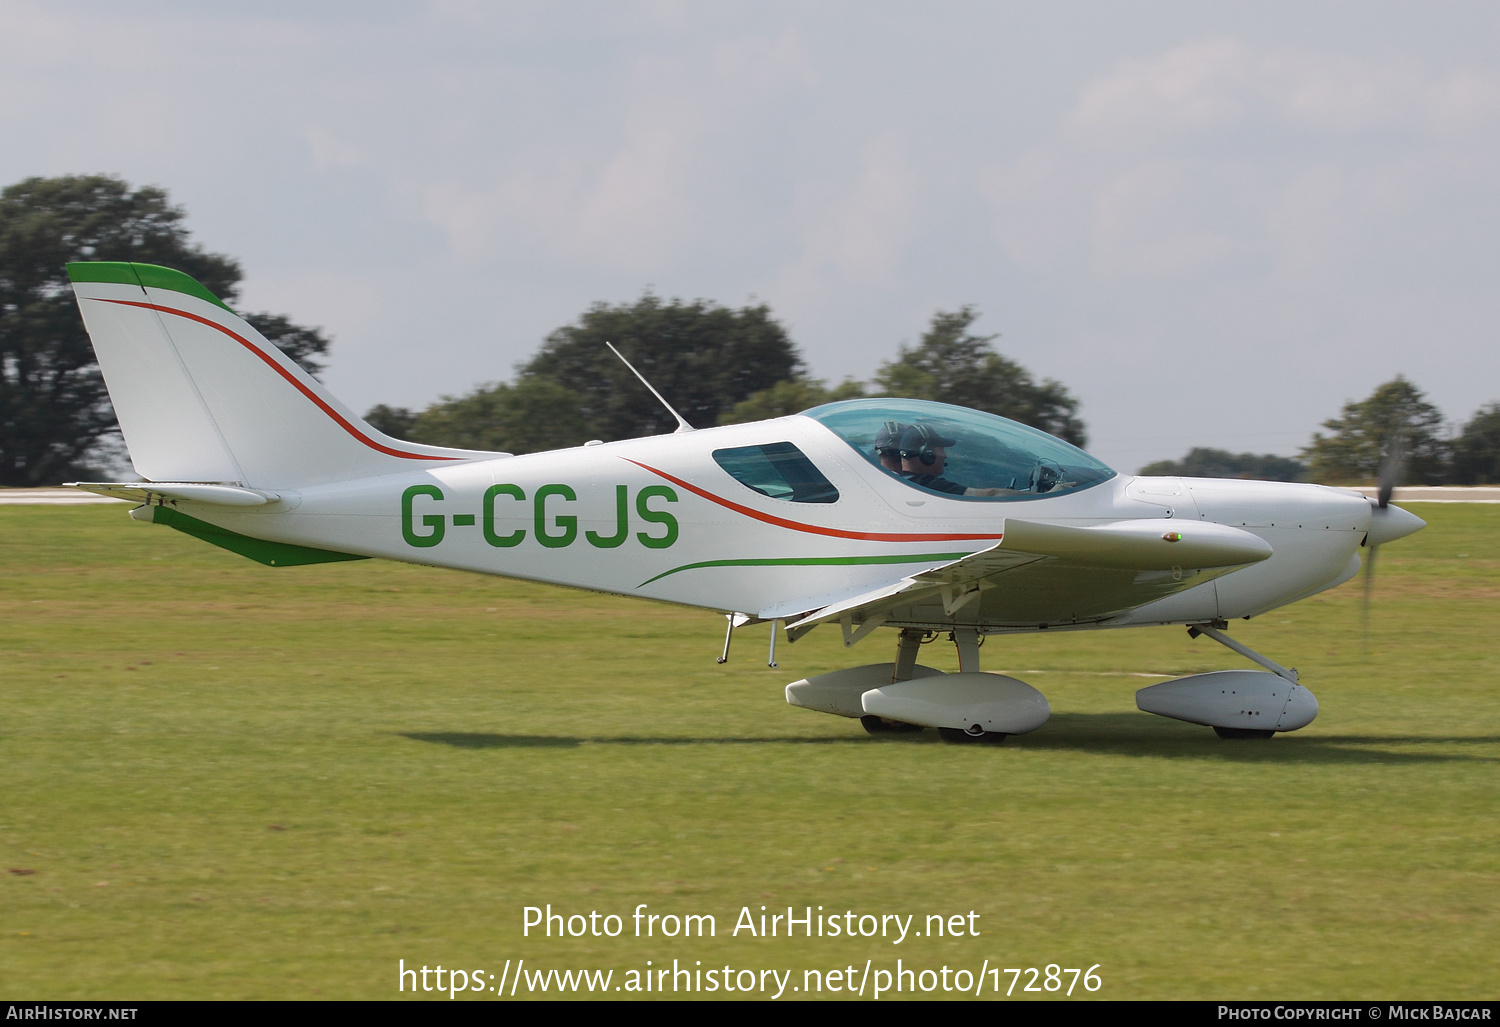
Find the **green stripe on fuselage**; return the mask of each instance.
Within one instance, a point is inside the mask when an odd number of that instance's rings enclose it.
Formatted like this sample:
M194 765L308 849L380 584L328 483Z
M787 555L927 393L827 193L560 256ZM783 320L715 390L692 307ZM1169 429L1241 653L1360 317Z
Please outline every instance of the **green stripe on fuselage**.
M663 578L684 571L706 568L740 566L841 566L936 562L955 560L971 555L965 552L951 553L935 553L908 555L897 555L791 558L733 559L706 561L683 565L664 572L642 583L639 587L643 587Z
M154 506L152 510L152 523L163 524L225 549L269 566L279 567L367 559L368 557L258 539L211 524L166 506Z

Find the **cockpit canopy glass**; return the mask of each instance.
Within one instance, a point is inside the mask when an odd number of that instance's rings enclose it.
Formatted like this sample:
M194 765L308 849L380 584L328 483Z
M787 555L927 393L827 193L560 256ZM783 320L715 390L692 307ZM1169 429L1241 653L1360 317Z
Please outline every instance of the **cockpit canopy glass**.
M771 498L804 503L835 503L839 497L837 489L796 446L789 442L776 442L771 444L716 450L711 454L716 463L742 484L754 491Z
M826 426L872 464L922 490L958 498L1011 501L1054 496L1090 487L1114 476L1114 471L1082 450L1051 435L1000 416L946 404L915 400L877 398L830 403L803 412ZM904 471L883 465L877 446L902 455L887 457L893 462L904 458Z

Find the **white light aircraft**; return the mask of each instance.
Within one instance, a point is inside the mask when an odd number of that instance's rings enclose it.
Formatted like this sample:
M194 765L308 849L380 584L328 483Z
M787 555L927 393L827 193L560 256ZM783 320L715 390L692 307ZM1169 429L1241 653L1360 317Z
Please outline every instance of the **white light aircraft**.
M1144 711L1212 727L1223 737L1266 737L1311 723L1318 704L1296 675L1228 636L1226 626L1339 585L1358 573L1360 553L1425 526L1409 512L1351 491L1305 484L1122 475L1055 437L997 416L931 402L883 398L839 402L762 422L694 430L680 417L677 433L519 456L413 444L386 436L365 423L195 280L170 268L94 261L68 267L139 483L74 483L81 489L140 501L130 516L172 527L274 567L376 557L540 581L715 610L728 617L722 663L736 626L770 623L772 667L778 634L791 641L827 623L851 646L881 627L895 632L894 660L815 676L786 686L789 704L860 720L871 733L937 728L950 740L995 740L1041 727L1051 713L1045 697L1021 680L979 671L979 641L995 634L1179 624L1229 647L1265 669L1203 673L1141 689L1136 703ZM948 675L917 664L919 645L942 634L956 644L960 671Z

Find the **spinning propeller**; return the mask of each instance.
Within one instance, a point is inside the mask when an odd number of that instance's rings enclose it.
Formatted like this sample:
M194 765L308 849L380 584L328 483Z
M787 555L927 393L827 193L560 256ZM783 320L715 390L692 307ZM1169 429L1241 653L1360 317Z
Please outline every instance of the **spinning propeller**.
M1392 494L1404 472L1406 459L1404 435L1397 429L1388 434L1379 471L1376 496L1370 500L1372 506L1370 527L1365 542L1369 552L1365 567L1363 622L1367 646L1374 572L1379 546L1412 533L1425 526L1425 521L1402 509L1390 505Z

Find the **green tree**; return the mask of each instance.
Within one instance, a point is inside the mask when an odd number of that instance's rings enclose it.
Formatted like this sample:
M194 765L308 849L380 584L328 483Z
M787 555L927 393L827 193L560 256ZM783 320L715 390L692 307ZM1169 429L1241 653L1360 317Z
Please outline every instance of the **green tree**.
M704 300L664 302L649 292L634 304L614 306L600 303L590 308L575 324L552 331L534 357L521 367L517 386L536 378L550 379L575 395L589 437L611 440L670 432L678 428L674 419L603 343L612 342L684 418L698 428L716 424L721 414L753 394L801 374L803 362L790 338L765 305L730 310Z
M364 413L363 419L379 431L395 439L410 441L420 441L413 435L416 419L418 414L408 408L394 407L384 404L379 404Z
M865 396L865 389L862 383L849 379L831 388L821 381L804 377L798 377L779 382L767 389L760 390L720 415L718 424L745 423L793 414L825 403Z
M874 380L887 395L945 402L998 414L1043 430L1081 447L1087 441L1085 426L1076 414L1078 404L1061 383L1047 378L1038 384L1026 369L996 352L991 344L997 335L979 336L969 330L980 314L970 305L956 311L935 313L931 325L915 348L900 347L897 358L880 366Z
M521 454L581 445L590 439L576 394L547 378L523 378L514 385L498 384L483 386L461 397L446 397L412 417L408 434L397 436L426 444Z
M182 210L169 204L166 192L152 187L136 189L109 175L27 179L0 191L0 485L46 485L91 473L86 458L117 426L64 266L70 261L107 260L160 264L186 272L228 303L236 297L242 270L232 258L207 252L189 241ZM253 314L246 319L314 371L329 341L316 329L303 329L276 315Z
M1315 433L1311 442L1301 453L1308 465L1308 480L1329 483L1375 483L1383 462L1395 447L1403 463L1402 484L1443 484L1448 475L1448 444L1441 436L1442 414L1402 375L1378 387L1366 400L1346 403L1340 417L1323 422L1329 434Z
M1254 479L1293 482L1302 480L1307 468L1295 458L1263 454L1244 453L1236 454L1223 450L1208 448L1193 448L1181 461L1159 461L1143 467L1139 473L1143 475Z
M1463 485L1500 484L1500 403L1492 403L1478 411L1464 427L1460 436L1453 444L1452 469L1454 482Z

